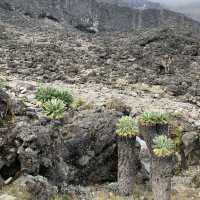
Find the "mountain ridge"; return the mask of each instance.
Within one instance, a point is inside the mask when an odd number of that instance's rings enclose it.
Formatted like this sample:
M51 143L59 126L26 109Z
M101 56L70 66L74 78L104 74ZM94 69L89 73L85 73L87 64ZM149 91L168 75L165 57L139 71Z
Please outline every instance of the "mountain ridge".
M0 6L0 8L7 12L3 18L1 13L0 15L0 19L4 18L4 20L14 19L16 17L18 20L18 17L12 15L16 14L22 18L26 17L26 18L39 20L48 19L55 22L60 24L65 27L71 25L74 27L91 32L106 31L126 31L149 28L154 28L162 26L189 27L195 32L200 32L200 23L187 17L186 16L169 10L163 9L146 9L142 10L125 7L121 7L116 5L101 3L97 2L93 0L65 0L67 1L59 0L56 1L52 0L13 0L2 0Z
M159 9L161 8L161 5L159 3L146 0L97 0L97 2L101 2L106 3L115 4L119 6L125 6L133 8L142 9L154 8Z

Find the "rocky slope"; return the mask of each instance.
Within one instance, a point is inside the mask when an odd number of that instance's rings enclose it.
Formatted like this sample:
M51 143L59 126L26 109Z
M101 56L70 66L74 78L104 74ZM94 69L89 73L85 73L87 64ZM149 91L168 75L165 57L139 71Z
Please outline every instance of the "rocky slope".
M110 192L117 192L115 183L92 187L71 186L70 184L94 185L116 180L117 152L116 139L114 135L116 122L119 117L126 114L136 117L144 110L164 110L181 115L179 122L184 126L184 135L182 139L185 154L187 158L188 164L198 164L199 160L200 109L199 88L200 73L199 44L198 39L191 32L185 31L180 32L172 29L165 29L127 33L111 33L87 34L70 29L69 31L42 28L38 22L36 27L23 29L7 24L1 23L0 34L0 73L6 78L8 83L6 89L7 95L0 90L0 112L6 115L14 114L16 118L0 130L0 184L8 185L11 181L17 187L23 188L38 199L51 199L52 193L62 192L71 194L71 199L110 199L119 197L112 196ZM36 90L40 82L66 88L71 91L76 99L82 98L87 102L85 106L66 110L64 119L60 121L51 121L44 114L35 98ZM198 190L198 178L199 170L193 170L190 175L175 176L173 185L174 191L174 199L186 199L192 193L195 200L199 198ZM142 183L145 194L137 193L138 200L151 195L144 184L148 179L148 173L144 169L142 156L148 156L142 153L143 149L141 147L141 159L138 163L138 183ZM9 185L0 193L13 195L22 200L18 193L13 193L13 185ZM138 154L140 148L138 144Z
M199 105L200 95L200 76L199 72L200 64L199 40L190 33L186 31L178 32L172 29L168 29L154 30L141 33L123 33L91 35L70 31L67 34L63 31L49 32L47 37L47 31L33 32L19 32L13 27L9 27L1 26L0 39L1 47L0 51L1 73L7 75L12 74L20 78L48 82L59 80L70 83L84 83L88 82L103 83L114 87L121 84L124 88L126 84L145 83L155 85L161 85L167 89L167 91L176 96L184 95L185 100Z
M176 13L168 10L160 9L148 9L142 10L125 7L121 7L116 5L110 4L98 3L93 0L78 0L74 1L70 0L64 1L60 0L56 1L50 0L25 0L2 0L0 6L1 11L0 14L0 18L6 21L15 21L19 26L25 21L33 19L39 19L41 20L48 19L54 22L59 23L61 26L68 27L70 24L79 29L91 32L104 31L126 31L134 29L138 29L156 27L163 26L190 27L194 31L199 32L200 28L200 24L181 14Z
M75 18L70 22L65 24L67 14L60 12L64 4L59 4L56 10L46 1L40 1L39 8L35 1L14 1L2 0L0 4L0 70L0 111L1 115L0 140L0 187L4 186L0 193L0 199L27 200L55 200L52 195L59 194L69 194L68 199L104 200L122 198L114 196L117 192L116 183L107 184L116 180L117 168L117 147L115 133L117 119L123 115L130 115L136 118L143 110L164 110L175 114L177 122L183 127L183 135L181 139L186 159L188 164L198 165L200 148L199 142L200 134L200 50L199 36L185 29L180 30L169 28L152 29L147 31L119 32L103 32L95 34L89 34L75 29L72 25L77 26L76 22L79 17ZM84 104L77 107L66 109L63 120L51 120L42 113L41 106L35 98L35 93L40 83L66 88L71 91L76 100L84 99ZM173 198L187 200L188 196L199 200L199 168L195 167L190 171L184 171L175 176L173 180ZM137 182L140 189L135 195L135 199L142 200L152 195L148 188L149 175L144 165L150 163L146 148L138 143L138 153L141 159L137 161ZM91 1L86 8L80 6L85 6L86 0L81 5L79 0L70 3L71 12L82 11L81 16L92 5L101 5ZM6 87L2 82L2 76L7 82ZM177 158L180 164L180 157L178 153ZM109 10L117 7L109 6ZM110 22L106 21L108 28ZM118 8L120 12L122 8Z

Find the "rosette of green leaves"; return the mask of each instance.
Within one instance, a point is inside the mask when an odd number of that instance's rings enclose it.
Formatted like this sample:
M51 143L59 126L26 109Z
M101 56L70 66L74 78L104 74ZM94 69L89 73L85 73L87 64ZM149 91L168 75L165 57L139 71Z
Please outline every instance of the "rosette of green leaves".
M63 101L59 99L52 99L46 102L42 105L44 112L50 119L60 119L64 117L65 105Z
M73 96L66 90L59 88L57 88L49 86L40 86L37 91L36 94L36 99L41 102L44 103L52 99L59 99L63 101L66 106L70 106L73 101Z
M170 115L168 113L156 112L143 112L140 116L139 121L144 124L166 124L168 123L170 119Z
M175 150L175 146L173 140L164 135L162 135L155 137L153 140L153 151L156 156L161 157L165 157L169 156L173 154Z
M137 124L133 118L129 116L122 116L124 117L120 118L117 124L116 134L119 136L124 137L130 137L138 135L138 129Z

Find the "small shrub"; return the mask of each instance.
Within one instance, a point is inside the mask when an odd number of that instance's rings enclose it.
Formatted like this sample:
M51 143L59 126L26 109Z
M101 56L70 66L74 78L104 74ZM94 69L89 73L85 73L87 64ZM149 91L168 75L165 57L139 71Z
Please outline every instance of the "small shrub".
M81 98L80 98L76 100L75 100L72 105L73 108L77 109L85 105L86 105L86 101Z
M131 137L132 136L136 136L138 133L138 129L137 125L135 121L132 117L126 116L122 116L124 117L120 118L117 124L117 128L116 133L118 136L126 137L127 136Z
M94 109L95 107L95 106L94 102L88 102L85 100L81 98L80 98L76 100L72 103L72 107L75 109L88 110Z
M106 109L111 110L115 110L121 112L125 114L129 114L131 111L131 107L127 106L121 99L115 98L111 98L113 99L108 100L104 105Z
M116 88L123 89L123 88L128 86L128 80L127 80L124 78L118 78L116 81L115 86Z
M51 200L70 200L69 196L67 195L62 196L58 195L54 196Z
M26 200L31 199L31 194L27 192L26 188L16 183L12 183L10 184L5 186L1 188L0 189L0 197L2 193L3 194L6 194L16 197L16 199L22 200Z
M44 103L50 100L55 99L59 99L63 101L66 106L70 106L70 105L73 101L73 97L67 90L54 88L55 87L50 87L40 86L37 91L36 94L36 99L41 102Z
M7 85L7 82L5 78L0 76L0 89L5 89Z
M175 145L175 148L177 152L180 152L181 147L183 144L182 140L183 132L183 127L174 123L175 124L170 124L170 130L171 128L170 134L171 132L170 137L173 141Z
M43 104L43 108L44 112L49 118L54 119L60 119L64 117L65 105L63 101L59 99L53 99L49 100Z
M168 113L151 112L150 112L143 112L140 116L139 121L145 124L167 124L169 122L170 116Z
M156 156L160 157L164 157L169 156L174 153L174 149L175 147L173 142L172 139L168 138L164 135L162 135L155 137L153 140L154 145L153 146L153 151Z

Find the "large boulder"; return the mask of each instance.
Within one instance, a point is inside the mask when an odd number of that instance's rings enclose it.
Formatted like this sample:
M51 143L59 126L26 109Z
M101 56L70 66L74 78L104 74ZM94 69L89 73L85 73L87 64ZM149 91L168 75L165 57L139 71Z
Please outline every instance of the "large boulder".
M5 91L0 89L0 119L1 123L7 119L8 119L9 121L10 117L12 117L12 104L11 100L9 96Z
M48 180L57 185L57 184L61 183L67 179L68 169L65 165L62 158L63 146L63 140L61 130L57 125L49 121L45 122L41 120L39 120L32 124L25 124L22 122L21 124L17 124L13 131L17 134L16 139L20 145L17 152L20 165L20 170L25 173L33 175L37 175L39 174L43 176L48 178Z
M29 109L19 112L14 109L14 111L18 114L15 118L15 122L9 123L0 128L0 185L2 185L10 180L17 178L21 173L36 175L40 174L48 178L51 182L56 184L65 181L68 168L63 166L66 166L62 159L62 150L63 150L61 129L54 123L45 118L33 118L32 115L30 117ZM10 109L7 108L11 101L6 94L2 93L4 98L0 99L0 103L1 113L5 116L10 113ZM33 114L37 116L37 113Z
M185 133L182 137L182 139L184 146L184 151L186 155L186 156L193 151L197 149L199 149L198 138L199 140L199 134L196 132L187 132L189 133Z
M48 181L48 179L38 175L39 176L35 176L28 175L20 177L15 184L21 187L27 192L30 194L32 200L46 200L53 199L53 198L58 191L57 187L56 186L52 186Z
M117 151L115 131L116 125L118 119L122 114L118 112L114 111L109 111L98 109L100 110L88 110L82 111L76 115L66 127L66 136L64 137L64 141L65 151L63 156L65 162L77 169L77 172L74 176L73 183L84 184L95 182L111 181L115 180L117 176L116 172L117 164Z
M11 132L12 126L13 128L11 121L13 118L12 105L11 100L8 94L4 91L0 89L0 186L4 184L4 178L9 178L8 174L12 174L13 173L13 169L11 168L8 172L4 167L5 165L15 167L13 166L12 165L13 161L13 157L15 153L15 149L14 149L12 144L13 142L13 136ZM10 149L10 153L9 151L8 149Z

